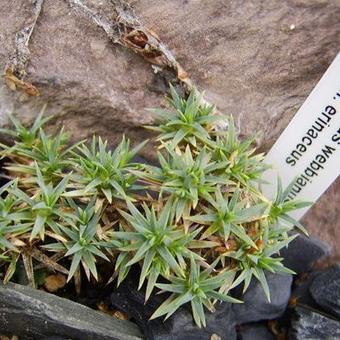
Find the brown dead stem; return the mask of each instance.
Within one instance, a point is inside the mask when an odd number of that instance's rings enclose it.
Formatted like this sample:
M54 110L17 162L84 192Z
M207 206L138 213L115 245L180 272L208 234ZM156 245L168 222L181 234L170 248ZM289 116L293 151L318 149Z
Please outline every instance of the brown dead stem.
M83 0L66 0L71 6L79 10L84 14L98 26L102 28L113 43L121 45L131 50L140 55L152 65L155 73L159 76L169 80L169 72L173 74L172 83L183 93L188 94L191 90L193 85L187 74L178 62L171 51L160 39L156 33L144 26L136 15L131 6L125 0L106 0L111 4L112 12L101 11L86 4L87 2Z
M167 45L163 43L155 32L145 27L132 8L126 0L105 0L111 6L110 10L101 10L89 5L87 0L65 0L72 7L79 10L95 24L104 30L107 35L112 42L123 46L133 51L141 56L152 65L153 70L156 75L156 81L167 86L161 86L161 91L168 91L168 84L171 83L181 95L187 97L195 87L188 74L177 61L174 55ZM222 130L226 129L226 123L222 121L215 124L215 128ZM222 113L215 108L216 115ZM204 98L203 104L210 104Z

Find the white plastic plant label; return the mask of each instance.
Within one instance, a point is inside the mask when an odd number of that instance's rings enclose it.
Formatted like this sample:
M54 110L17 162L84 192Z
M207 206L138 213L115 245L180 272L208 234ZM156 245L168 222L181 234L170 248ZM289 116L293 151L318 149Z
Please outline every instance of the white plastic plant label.
M283 187L287 186L294 180L294 185L289 194L288 199L300 199L315 202L340 174L340 52L316 86L266 156L265 163L270 164L274 168L265 172L263 178L271 184L262 186L263 191L270 199L275 196L278 175L282 180ZM295 211L290 215L297 219L301 218L310 207Z

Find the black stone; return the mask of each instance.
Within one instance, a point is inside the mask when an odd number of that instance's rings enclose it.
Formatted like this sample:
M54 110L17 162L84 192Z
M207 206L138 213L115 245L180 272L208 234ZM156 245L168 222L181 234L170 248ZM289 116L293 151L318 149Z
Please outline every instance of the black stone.
M137 326L131 322L127 321L119 320L79 304L51 294L25 286L14 284L9 284L5 286L0 285L0 329L1 333L16 335L24 339L42 339L47 337L56 336L60 338L90 340L136 340L141 339L142 336Z
M241 324L273 319L280 317L284 312L288 303L291 293L292 275L283 275L268 273L267 271L266 275L271 297L271 302L268 302L260 283L254 278L243 297L240 298L245 302L242 304L233 304L232 308L234 312L234 316L237 324Z
M315 339L327 339L331 340L340 339L340 322L334 319L329 318L314 311L313 310L301 307L296 307L292 319L291 323L292 327L289 334L289 339L292 340Z
M294 271L299 274L310 271L316 261L321 259L329 255L331 251L331 247L316 238L310 237L301 234L296 238L289 244L288 248L284 248L281 252L280 256L284 258L283 264L290 269Z
M149 321L150 317L167 296L162 295L152 295L145 305L144 302L144 290L137 291L137 285L139 273L132 269L126 280L111 294L111 302L114 307L121 310L129 315L140 327L143 331L146 338L149 340L210 340L212 335L215 334L223 340L231 340L236 339L236 333L230 304L225 304L217 305L215 313L206 312L206 318L207 328L198 328L193 321L190 309L188 306L180 308L168 319L164 322L164 317L162 317Z
M327 312L335 316L336 317L340 318L340 266L335 266L324 271L318 274L314 279L309 289L312 296L316 303Z
M317 275L319 275L319 272L312 272L307 275L302 277L304 278L300 278L294 281L294 288L292 294L292 298L296 299L297 303L310 307L313 309L319 309L319 306L317 305L310 292L310 287L314 280Z
M268 328L266 324L258 323L260 324L250 324L241 326L238 331L238 340L275 340L275 336L273 334Z
M73 339L57 336L48 336L50 337L45 337L38 340L71 340Z

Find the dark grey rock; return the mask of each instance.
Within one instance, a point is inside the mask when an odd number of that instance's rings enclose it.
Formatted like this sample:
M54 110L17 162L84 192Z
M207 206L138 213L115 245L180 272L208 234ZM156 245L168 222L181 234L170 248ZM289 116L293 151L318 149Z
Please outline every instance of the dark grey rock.
M271 303L266 298L263 289L259 282L254 278L248 289L241 299L245 302L242 304L234 304L232 306L237 324L241 324L260 321L263 320L275 319L281 316L285 310L291 294L292 275L283 275L268 273L266 273L266 276L270 291L271 297Z
M230 304L225 304L217 305L215 313L206 312L206 318L207 328L198 328L193 321L191 313L190 306L182 307L166 321L162 317L149 321L150 316L165 299L164 294L151 296L147 303L144 305L144 292L136 290L138 273L137 274L134 267L124 282L111 294L111 302L114 307L123 311L129 315L140 327L148 340L210 340L212 335L215 334L223 340L236 340L236 331L231 306Z
M0 318L1 332L12 334L28 339L32 338L39 339L50 336L57 336L74 339L89 340L136 340L141 339L142 336L137 326L131 322L119 320L79 304L30 287L13 284L9 284L5 286L0 285Z
M242 326L238 332L238 339L241 340L275 340L275 336L269 331L268 327L264 324L248 324L250 325L246 325Z
M340 20L339 0L268 0L258 1L156 0L133 1L137 15L143 23L157 33L173 52L199 89L206 90L206 99L217 105L221 112L234 115L243 136L257 135L258 145L266 152L278 138L339 51ZM115 146L123 133L136 142L151 137L151 132L141 126L153 124L153 116L144 108L157 107L165 104L162 90L168 83L166 79L157 78L162 72L155 73L151 65L136 54L118 45L112 45L104 31L96 26L93 20L79 9L79 5L70 7L70 3L84 3L99 11L112 23L115 18L112 1L76 0L54 1L44 1L43 9L31 38L29 46L31 54L25 81L31 82L39 88L42 96L33 98L5 87L5 77L0 77L0 126L8 121L6 113L18 113L28 124L48 101L48 113L56 116L50 123L50 128L57 129L63 124L75 142L96 134L108 139ZM15 50L15 37L19 30L28 23L35 2L31 0L0 0L0 69L2 74ZM304 218L305 224L312 233L318 234L333 243L335 249L334 258L339 258L340 246L337 237L337 228L340 182L340 177L309 211ZM157 155L152 150L153 143L148 143L143 154L148 157Z
M327 244L323 242L318 239L300 234L300 235L291 242L288 247L282 250L280 256L284 257L284 265L299 274L310 271L316 261L321 259L329 255L331 251L331 247Z
M313 309L319 309L319 307L314 300L310 292L310 287L313 282L314 278L321 273L316 271L310 273L305 277L295 281L294 284L294 288L292 294L292 298L296 299L300 305L305 305L312 308Z
M325 316L306 308L296 307L291 324L292 328L290 331L289 338L291 340L324 339L331 340L335 340L340 338L340 322L334 319L329 318Z
M158 327L153 327L154 337L155 340L210 340L213 334L217 336L222 340L236 340L236 333L234 320L232 316L231 304L222 304L217 306L216 311L213 313L206 311L206 328L199 329L194 323L192 317L190 308L183 308L170 319L164 323L156 325Z
M310 292L315 302L327 312L332 314L340 319L340 266L336 266L331 268L330 268L316 276L312 283L310 287Z

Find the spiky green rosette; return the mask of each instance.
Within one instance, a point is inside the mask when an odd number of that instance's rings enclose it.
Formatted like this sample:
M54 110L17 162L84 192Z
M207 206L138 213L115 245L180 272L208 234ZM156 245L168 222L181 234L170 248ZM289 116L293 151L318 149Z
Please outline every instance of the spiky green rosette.
M109 150L107 141L94 137L89 145L85 140L69 147L67 135L62 130L56 135L48 135L43 127L47 119L39 115L31 128L27 128L11 116L15 130L0 130L14 138L14 146L2 145L1 156L6 159L6 175L10 181L0 189L0 268L6 283L16 274L16 265L21 257L31 285L35 285L35 269L41 267L68 275L68 280L74 279L78 290L82 272L89 279L101 280L101 263L112 263L112 279L117 278L118 285L125 279L132 265L140 265L139 289L145 286L147 301L151 294L159 290L171 293L151 317L171 316L183 304L190 303L194 320L199 327L206 325L204 308L213 311L218 301L242 302L228 295L230 289L242 284L245 292L253 277L260 282L269 300L270 295L265 272L293 273L283 266L279 253L296 235L291 233L295 226L306 232L302 225L290 217L290 211L304 207L308 203L286 200L291 188L283 190L278 179L277 196L274 201L267 200L258 188L267 167L263 162L263 155L255 153L253 140L239 141L233 119L214 114L214 107L204 104L203 96L194 90L187 99L180 98L171 86L170 110L154 109L157 125L150 128L158 132L159 152L159 166L135 163L133 159L145 143L131 149L129 140L124 138L114 151ZM225 132L214 129L219 120L228 120L228 128Z

